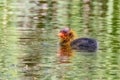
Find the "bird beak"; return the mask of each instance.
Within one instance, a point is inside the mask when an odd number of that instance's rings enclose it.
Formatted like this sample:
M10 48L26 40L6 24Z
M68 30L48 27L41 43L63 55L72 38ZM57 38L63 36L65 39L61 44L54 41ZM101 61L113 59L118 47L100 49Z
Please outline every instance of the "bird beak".
M60 32L59 34L58 32L58 36L62 38L64 38L65 37L63 33Z

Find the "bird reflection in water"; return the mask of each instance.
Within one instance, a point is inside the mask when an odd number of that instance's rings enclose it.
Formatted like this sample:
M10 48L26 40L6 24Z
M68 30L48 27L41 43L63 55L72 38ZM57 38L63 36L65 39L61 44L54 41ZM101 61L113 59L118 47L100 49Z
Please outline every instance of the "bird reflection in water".
M58 55L56 55L60 58L58 58L60 63L70 63L70 61L73 55L73 52L70 46L71 45L65 44L64 45L60 45L59 52L58 50Z

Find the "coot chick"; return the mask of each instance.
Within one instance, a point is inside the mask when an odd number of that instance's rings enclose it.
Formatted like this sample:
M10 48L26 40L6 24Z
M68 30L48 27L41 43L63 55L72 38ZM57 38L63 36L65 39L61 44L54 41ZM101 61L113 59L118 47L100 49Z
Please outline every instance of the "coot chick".
M98 44L97 46L97 41L95 39L89 38L79 38L75 39L74 35L75 35L74 31L71 29L67 27L62 29L61 29L58 35L59 35L60 39L60 45L64 45L63 46L67 44L70 45L71 49L73 49L78 51L87 52L96 52L97 50Z

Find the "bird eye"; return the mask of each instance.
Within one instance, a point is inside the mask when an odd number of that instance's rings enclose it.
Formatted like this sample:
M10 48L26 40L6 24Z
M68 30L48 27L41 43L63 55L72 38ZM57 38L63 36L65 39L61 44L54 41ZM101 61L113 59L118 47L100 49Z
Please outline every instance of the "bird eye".
M72 34L73 33L69 33L70 37Z
M72 37L74 35L72 33L68 33L70 34L68 35Z

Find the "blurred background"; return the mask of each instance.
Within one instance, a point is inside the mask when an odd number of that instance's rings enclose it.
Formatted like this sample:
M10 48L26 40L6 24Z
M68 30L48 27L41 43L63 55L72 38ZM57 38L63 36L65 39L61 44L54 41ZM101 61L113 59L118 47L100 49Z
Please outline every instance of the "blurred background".
M120 0L0 0L0 80L120 80L120 23ZM80 54L80 52L74 52L74 57L70 59L70 63L60 63L57 59L56 55L58 51L59 45L59 40L57 34L61 28L65 26L70 26L78 35L78 37L89 37L97 39L99 43L99 48L96 55L86 56Z

